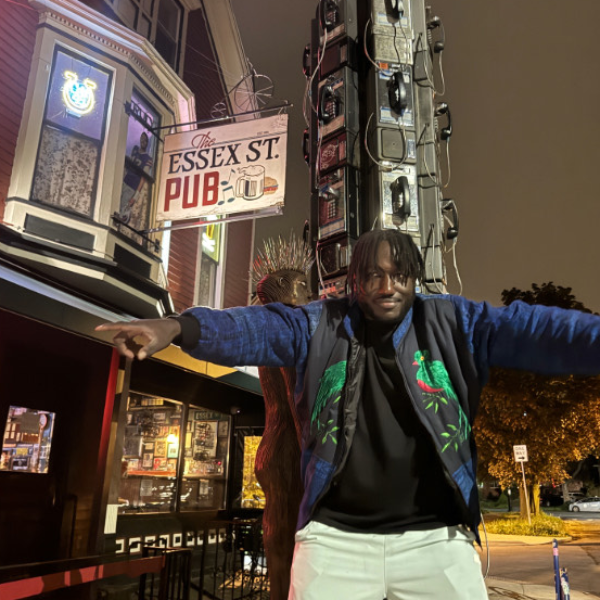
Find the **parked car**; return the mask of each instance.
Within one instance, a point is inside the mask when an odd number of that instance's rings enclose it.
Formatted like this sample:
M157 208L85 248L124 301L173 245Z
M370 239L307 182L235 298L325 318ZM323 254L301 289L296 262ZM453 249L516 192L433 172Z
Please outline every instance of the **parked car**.
M569 506L569 510L574 512L585 511L600 511L600 497L590 497L577 500L573 502Z
M545 494L540 496L540 504L545 507L557 506L561 506L564 502L562 494Z

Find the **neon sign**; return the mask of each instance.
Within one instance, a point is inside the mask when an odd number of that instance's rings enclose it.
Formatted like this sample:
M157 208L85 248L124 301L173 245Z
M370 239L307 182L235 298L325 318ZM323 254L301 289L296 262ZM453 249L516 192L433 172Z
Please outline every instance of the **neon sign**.
M95 82L88 78L80 81L76 73L69 71L65 71L63 76L67 80L62 89L62 96L68 112L76 116L81 116L90 113L93 109L95 102L94 91L97 87Z

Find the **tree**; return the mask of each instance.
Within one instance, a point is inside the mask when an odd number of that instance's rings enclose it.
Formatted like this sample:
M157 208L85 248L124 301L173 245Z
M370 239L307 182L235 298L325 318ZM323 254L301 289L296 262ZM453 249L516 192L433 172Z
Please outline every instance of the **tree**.
M479 478L496 478L503 488L519 482L523 494L521 468L514 460L513 445L527 445L529 461L525 465L526 480L530 496L530 507L533 514L539 513L539 485L547 480L561 483L567 478L566 467L568 462L581 459L597 450L600 443L600 377L548 377L527 372L503 369L491 369L489 382L482 393L479 415L474 428L474 433L479 449L480 465ZM576 300L570 289L549 282L525 291L514 288L502 291L502 301L506 306L517 299L530 304L540 304L591 312ZM525 503L521 502L521 512L525 512Z

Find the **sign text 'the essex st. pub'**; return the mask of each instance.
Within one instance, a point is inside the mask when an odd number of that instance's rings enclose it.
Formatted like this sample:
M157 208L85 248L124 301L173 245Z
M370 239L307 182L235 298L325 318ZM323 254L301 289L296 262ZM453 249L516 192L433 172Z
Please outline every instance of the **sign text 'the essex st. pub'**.
M283 205L285 186L286 149L288 115L282 114L276 116L172 134L165 137L157 216L158 220L176 220L259 210L276 205Z

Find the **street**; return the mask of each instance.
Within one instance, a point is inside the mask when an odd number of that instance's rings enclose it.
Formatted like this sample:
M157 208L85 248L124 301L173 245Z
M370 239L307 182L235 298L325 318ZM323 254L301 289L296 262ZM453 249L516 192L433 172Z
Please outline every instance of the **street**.
M480 553L484 571L487 563L487 550L489 546L489 576L497 578L539 585L554 586L554 576L552 546L551 541L544 543L535 543L535 538L522 538L506 536L491 536L488 544L483 543L483 548ZM559 539L559 556L560 566L568 571L571 589L581 592L588 592L600 596L600 536L561 541Z

